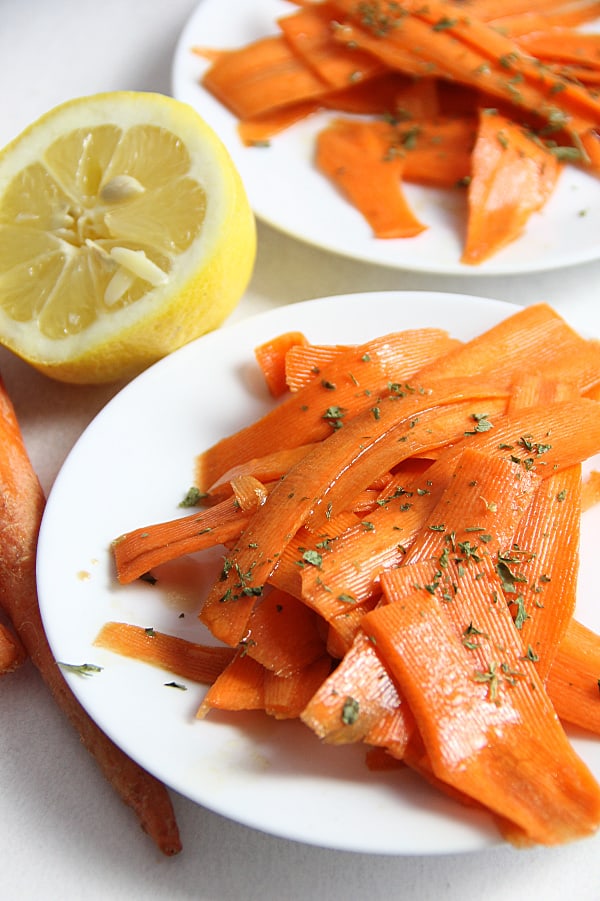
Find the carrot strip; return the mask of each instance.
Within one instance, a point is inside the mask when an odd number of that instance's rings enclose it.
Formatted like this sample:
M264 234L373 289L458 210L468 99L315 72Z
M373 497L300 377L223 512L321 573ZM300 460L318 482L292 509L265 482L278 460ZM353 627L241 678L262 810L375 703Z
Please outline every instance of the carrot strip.
M331 668L331 659L325 654L308 664L301 670L286 676L280 676L270 671L266 672L264 678L264 701L266 713L278 719L298 718L314 693L328 676Z
M324 655L325 647L316 615L296 598L279 589L272 589L254 609L248 623L248 632L242 643L247 655L255 660L276 676L286 677L301 671Z
M471 578L468 597L470 623L476 623L489 639L479 648L466 647L445 612L454 605L444 605L427 591L416 592L413 603L393 603L396 571L383 575L384 592L392 602L366 615L363 628L377 643L378 651L406 696L436 776L516 824L530 841L550 845L591 834L600 823L600 788L576 754L560 726L532 663L527 660L507 608L489 603L488 586Z
M542 30L521 36L518 41L520 47L533 56L546 62L570 63L596 69L600 68L600 35L592 33L582 33L571 28L561 27L546 28Z
M333 40L335 9L326 3L319 3L278 19L277 24L288 42L298 56L325 82L333 89L345 88L349 85L364 81L382 73L384 69L381 63L370 55L355 48L348 51Z
M600 735L599 675L600 671L600 639L597 634L573 618L570 623L549 671L547 682L547 690L559 717L563 721Z
M254 351L255 357L263 375L269 391L272 396L277 398L285 394L288 389L286 377L286 357L291 348L297 346L305 347L309 342L301 331L291 331L278 335L258 345Z
M557 27L575 27L592 21L600 15L600 2L589 2L576 7L568 6L564 9L559 5L556 10L546 10L539 12L526 11L507 15L502 14L498 17L488 20L489 24L516 39L520 41L521 36L526 36L535 32L542 32Z
M400 698L393 682L387 673L372 643L360 632L342 661L314 694L301 714L302 721L323 741L333 744L346 744L362 740L384 713L395 711L400 708Z
M95 645L127 657L136 659L169 671L178 676L206 684L212 684L232 659L234 652L231 648L199 644L179 637L121 622L108 622L102 628L94 642Z
M282 401L278 406L250 425L222 440L200 454L196 462L196 481L201 488L209 487L228 469L248 460L277 450L319 441L360 411L373 406L373 398L389 392L389 385L409 381L418 370L437 359L458 344L445 333L437 328L399 332L372 340L336 356L328 365L323 367L318 378Z
M271 483L283 477L287 471L308 453L315 443L291 448L284 448L247 461L231 468L212 484L208 493L209 500L219 503L232 495L232 483L241 477L253 477L263 483Z
M435 79L424 77L416 79L399 72L386 71L381 75L372 77L367 80L333 92L320 99L323 108L347 113L384 116L404 121L415 118L436 117L439 113L438 83Z
M270 35L236 50L232 50L218 57L205 72L201 84L239 119L249 119L269 113L280 107L316 99L329 90L329 86L304 64L282 35Z
M508 549L502 559L505 595L521 634L521 639L528 652L536 661L536 668L541 678L545 679L575 611L580 529L581 466L577 464L547 478L536 491L532 503L515 532L512 549Z
M259 115L241 119L237 125L238 134L244 145L249 146L263 146L268 145L270 139L291 126L305 119L320 109L321 103L309 100L295 103L264 112Z
M226 559L221 579L211 589L200 614L201 619L224 644L236 645L243 636L254 602L274 569L279 555L302 525L309 521L315 527L332 515L347 509L348 502L378 474L418 451L445 443L464 433L465 421L472 408L472 401L465 402L465 379L460 379L460 389L445 385L425 399L420 393L382 398L374 413L372 408L356 416L346 425L319 444L290 471L285 479L275 485L266 502L254 514L234 550ZM473 390L489 396L490 390L478 380ZM449 410L443 413L439 405L449 405Z
M317 167L340 191L344 196L362 215L370 226L375 237L384 239L413 237L425 230L426 226L420 222L407 202L402 186L403 159L398 155L386 155L386 146L375 124L358 120L337 119L327 125L317 136L315 160Z
M3 451L0 461L0 518L2 522L2 553L0 557L0 604L9 618L15 631L56 702L71 722L85 746L94 756L101 770L126 804L132 808L144 829L164 855L174 855L182 849L179 832L170 798L164 785L146 772L112 743L90 718L75 698L57 665L45 634L37 600L35 567L37 538L45 501L41 487L31 465L13 407L3 385L0 384L0 435Z
M197 711L196 717L202 719L213 709L234 711L247 710L263 710L265 705L264 682L265 671L262 666L242 651L238 651L231 661L210 686Z
M467 233L461 260L471 265L480 263L520 237L532 215L543 207L555 188L562 166L556 155L511 120L497 113L492 115L485 111L480 114L478 133L472 155L471 174L468 191L468 210Z
M161 564L180 556L196 552L234 539L241 533L251 514L244 514L230 497L220 503L199 513L131 530L114 540L112 548L119 581L123 584L128 584Z

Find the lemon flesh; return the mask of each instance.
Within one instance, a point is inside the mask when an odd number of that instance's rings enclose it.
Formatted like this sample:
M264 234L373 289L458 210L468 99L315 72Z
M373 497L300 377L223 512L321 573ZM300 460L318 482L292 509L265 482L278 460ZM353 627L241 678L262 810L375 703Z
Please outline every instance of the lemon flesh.
M133 92L113 92L69 101L40 118L0 153L0 343L51 377L70 382L98 383L131 377L170 352L221 324L241 299L251 276L256 252L255 223L241 179L222 143L192 107L163 95Z

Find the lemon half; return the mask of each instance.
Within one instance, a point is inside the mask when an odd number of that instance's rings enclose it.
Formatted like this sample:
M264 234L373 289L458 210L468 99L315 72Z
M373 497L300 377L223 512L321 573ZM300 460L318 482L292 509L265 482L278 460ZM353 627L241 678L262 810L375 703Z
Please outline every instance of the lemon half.
M168 353L221 324L239 302L250 280L256 253L255 222L240 176L221 141L192 107L164 95L122 91L74 99L55 108L30 126L0 153L0 343L51 377L67 382L97 383L129 378Z

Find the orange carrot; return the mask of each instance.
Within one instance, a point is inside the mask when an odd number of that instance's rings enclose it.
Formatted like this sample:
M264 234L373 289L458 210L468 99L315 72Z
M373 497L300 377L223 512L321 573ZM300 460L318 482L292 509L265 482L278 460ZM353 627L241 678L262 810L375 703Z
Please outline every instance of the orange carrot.
M201 719L207 715L211 709L228 710L264 710L265 703L264 680L265 669L259 664L240 650L209 688L198 709L196 716Z
M437 359L450 348L458 345L443 329L408 330L384 336L347 349L343 354L338 354L320 371L318 379L313 380L255 422L218 442L197 457L196 478L199 487L205 491L233 466L281 449L295 447L320 440L339 428L355 414L373 405L373 398L389 392L389 385L408 381L423 367Z
M113 744L95 724L74 697L55 660L45 635L37 600L35 566L37 537L45 501L42 490L30 462L13 408L4 387L0 384L0 435L3 452L0 462L0 519L2 523L2 553L0 557L0 603L28 654L53 696L76 730L86 748L92 753L101 769L125 803L133 809L144 829L165 855L177 854L181 848L179 833L169 795L163 784L151 776Z
M240 138L245 146L268 146L270 139L291 126L308 117L320 109L320 102L308 100L294 103L242 119L238 122L237 129Z
M19 639L6 625L0 622L0 676L8 674L18 668L27 658L27 653Z
M204 684L211 684L229 663L234 653L232 649L219 646L199 644L179 637L160 632L152 628L145 628L121 622L109 622L104 625L94 641L95 645L124 656L139 660L168 671L176 675Z
M258 345L254 350L255 356L271 395L276 398L282 396L288 389L286 378L286 370L285 366L286 356L290 349L295 346L305 346L309 343L303 333L298 331L290 331L276 336Z
M201 83L239 119L251 119L287 105L313 100L329 90L329 86L302 62L282 35L273 35L258 40L248 45L219 56L205 72Z
M318 169L332 181L356 209L363 215L377 238L405 238L420 234L426 227L416 216L407 202L402 186L403 158L396 154L386 155L386 144L373 124L357 120L336 119L324 128L317 137L315 161Z
M575 753L557 720L533 665L526 658L506 606L489 604L489 586L476 577L469 580L468 601L463 612L464 629L477 627L479 641L471 641L467 647L447 615L465 591L462 583L453 603L445 605L426 590L416 591L413 602L393 603L396 570L382 576L383 588L391 602L366 615L363 628L377 643L378 652L392 672L410 705L436 776L516 824L527 840L550 845L591 834L600 824L600 787Z
M296 598L281 590L272 589L255 608L248 622L248 632L242 641L247 655L255 660L276 676L285 677L300 671L325 654L325 646L320 631L316 615Z
M600 689L600 636L576 620L572 619L552 664L547 681L547 690L559 717L563 721L600 735L600 705L599 701Z
M555 188L562 167L556 155L520 127L504 116L484 111L480 114L478 134L472 156L472 167L468 193L469 208L466 240L461 258L464 263L478 264L521 236L531 216L542 208Z
M327 677L331 669L331 661L328 655L324 654L318 658L297 671L286 676L277 675L268 669L264 675L264 704L266 713L278 719L285 719L298 718L314 694Z

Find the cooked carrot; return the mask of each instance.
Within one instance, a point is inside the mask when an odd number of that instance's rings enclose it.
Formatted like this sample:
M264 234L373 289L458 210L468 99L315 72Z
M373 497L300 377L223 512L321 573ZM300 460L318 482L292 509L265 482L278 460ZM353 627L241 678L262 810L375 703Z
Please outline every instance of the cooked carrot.
M555 154L509 119L495 112L484 111L480 114L478 134L472 156L471 177L468 190L468 218L466 239L461 258L467 264L478 264L518 238L522 234L532 215L543 207L555 188L562 166Z
M27 653L18 637L4 624L0 622L0 676L8 674L18 668L27 658Z
M382 663L374 646L361 631L342 661L316 691L301 714L302 721L324 741L333 744L346 744L362 740L383 714L398 710L400 706L400 697L394 684Z
M290 331L285 333L279 334L255 347L254 353L270 393L274 397L281 397L288 389L286 378L286 355L293 346L305 346L309 343L303 333L298 331Z
M266 713L278 719L285 719L298 718L313 695L319 688L327 677L331 669L331 660L326 653L299 670L286 676L277 675L268 669L264 675L264 704Z
M112 548L119 581L123 584L130 583L155 567L183 555L193 553L228 541L238 536L251 516L243 512L230 496L216 505L193 514L135 529L120 536L113 541Z
M431 328L419 330L408 330L387 335L346 350L343 354L336 355L327 366L323 367L317 378L250 425L216 443L198 456L196 468L196 482L201 489L207 490L231 467L264 454L321 440L346 422L356 413L373 405L373 398L389 392L389 384L398 385L411 379L417 371L437 359L451 347L458 344L443 330Z
M248 477L253 477L264 484L276 481L284 476L290 468L298 462L315 444L308 444L295 447L281 449L257 458L250 459L238 465L223 473L220 478L211 485L210 492L206 494L211 502L219 503L232 495L232 482L243 476Z
M265 703L264 682L265 669L258 663L240 650L209 688L196 714L197 718L203 718L213 709L232 711L247 710L264 710Z
M385 71L383 74L325 95L320 101L322 108L344 113L380 116L401 121L417 118L435 117L440 113L439 88L437 79L424 77L416 79L399 72Z
M566 63L576 64L589 68L600 68L600 35L592 33L582 33L571 28L561 27L553 27L521 36L518 41L520 47L533 56L546 62Z
M552 665L547 680L547 690L558 715L562 721L600 735L600 637L593 631L572 618Z
M476 577L469 580L468 603L462 613L466 630L471 624L486 635L466 646L447 615L465 589L459 590L452 605L443 603L424 589L415 593L413 603L393 603L396 570L382 576L384 590L392 602L365 616L364 629L377 643L378 651L406 696L436 776L516 824L530 841L550 845L589 835L600 824L600 787L575 752L560 727L533 665L525 656L506 606L489 604L489 586Z
M290 104L261 114L239 120L237 127L239 137L246 146L268 146L270 139L291 126L305 119L320 109L321 103L309 100Z
M349 52L333 39L335 8L326 2L308 6L288 15L278 18L277 24L294 52L332 89L346 88L350 83L362 82L382 73L385 67L371 55L355 48Z
M248 632L242 642L247 654L276 676L285 677L301 671L325 654L325 646L316 615L296 598L281 590L275 589L266 595L255 608L248 622Z
M417 217L409 205L402 187L403 159L399 154L386 154L386 143L372 123L356 120L337 119L327 125L317 136L315 158L317 168L340 190L343 195L363 216L377 238L405 238L419 235L426 227Z
M109 622L104 625L94 641L94 645L127 657L133 658L171 672L175 675L205 684L212 684L232 659L234 653L232 649L219 646L198 644L174 635L170 635L151 628L146 628L122 622Z
M282 35L270 35L236 50L229 51L216 59L203 75L202 84L240 120L251 119L287 105L314 100L329 90L329 86L303 63Z
M556 10L547 9L542 11L527 11L509 14L502 13L498 16L488 20L490 24L516 39L537 32L543 32L556 27L575 27L592 21L600 15L600 2L589 2L575 7L568 5L562 8L560 4Z
M179 833L169 795L163 784L147 773L112 743L91 719L74 697L52 653L44 631L37 600L35 566L37 538L45 501L41 487L29 460L14 410L4 388L0 384L0 433L3 452L0 462L0 518L2 522L2 552L0 556L0 603L35 666L58 704L74 726L86 748L92 753L101 769L125 803L134 810L142 826L164 854L171 855L178 853L181 848Z
M383 397L377 407L357 415L341 429L336 430L298 463L285 478L274 486L266 502L256 511L232 552L226 557L222 575L210 591L200 614L202 620L221 641L234 646L243 637L252 608L274 568L278 557L300 527L309 521L315 528L329 517L348 508L348 502L378 474L419 450L449 442L464 431L473 402L465 402L465 381L461 378L460 389L457 384L441 386L439 392ZM495 392L478 379L472 387L475 396L488 397ZM449 411L441 412L446 404Z

